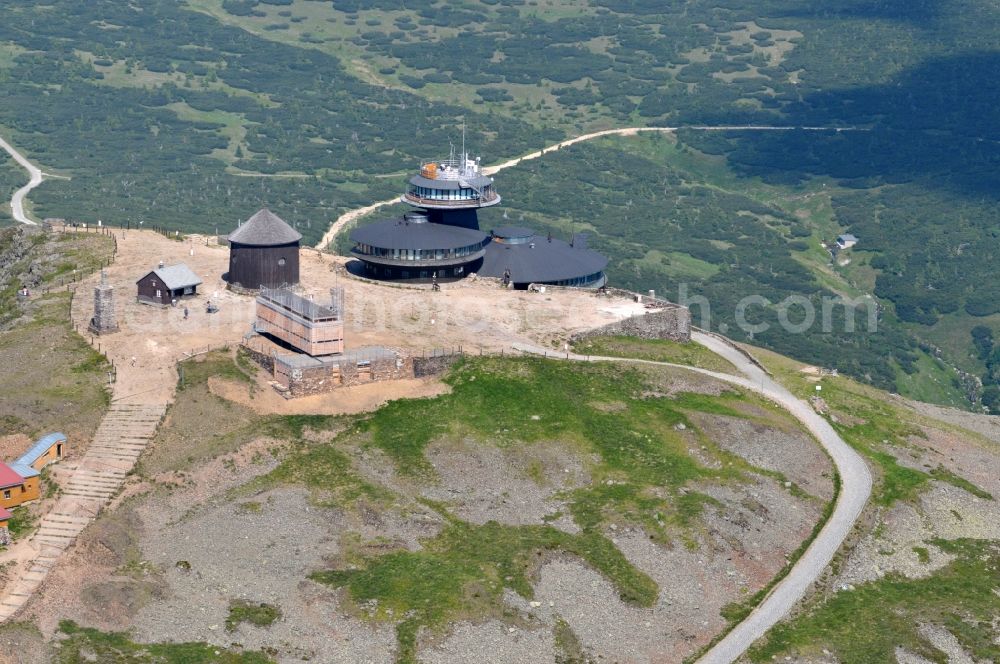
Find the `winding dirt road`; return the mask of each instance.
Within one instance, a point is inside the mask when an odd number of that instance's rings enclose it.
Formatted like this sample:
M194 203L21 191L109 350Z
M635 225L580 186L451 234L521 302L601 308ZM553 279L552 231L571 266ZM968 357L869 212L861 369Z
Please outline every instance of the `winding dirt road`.
M535 159L564 147L606 136L633 136L643 132L674 133L681 129L705 131L831 131L839 132L846 131L864 131L865 129L853 127L787 126L734 126L651 127L633 127L604 130L593 132L568 139L531 153L483 169L484 175L492 175L500 171L517 165L524 161ZM325 250L331 245L339 233L352 222L382 207L399 202L399 196L360 208L346 212L335 220L316 246L320 250Z
M41 184L43 180L43 172L29 161L0 136L0 145L15 161L29 172L30 178L29 183L16 191L13 195L11 201L12 216L17 222L28 225L37 225L37 222L29 218L24 210L24 200L30 191Z
M831 457L840 475L841 487L833 512L817 536L788 573L750 614L698 660L698 664L729 664L744 654L749 647L787 614L820 576L849 534L867 502L872 490L872 476L862 457L849 446L826 421L807 404L775 381L737 349L714 336L697 332L692 334L692 339L732 363L745 377L716 372L704 369L660 362L609 357L593 357L570 354L555 354L550 350L517 344L513 347L523 352L546 355L559 359L628 362L672 366L704 374L756 392L778 403L803 424L816 438Z

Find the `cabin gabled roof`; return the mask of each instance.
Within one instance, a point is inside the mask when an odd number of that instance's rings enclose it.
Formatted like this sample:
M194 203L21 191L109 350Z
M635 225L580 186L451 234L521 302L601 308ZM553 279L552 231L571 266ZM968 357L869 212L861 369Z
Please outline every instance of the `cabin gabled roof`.
M0 489L6 489L12 487L19 486L24 483L24 478L8 465L0 462Z
M66 442L66 436L61 433L53 433L45 436L34 443L31 448L19 457L13 465L19 465L32 466L36 461L57 444Z
M184 263L158 268L148 273L136 282L141 281L151 274L155 274L168 290L177 290L202 284L202 280Z
M259 211L229 235L229 241L244 245L261 246L276 246L294 243L301 240L302 235L296 231L283 220L266 208Z

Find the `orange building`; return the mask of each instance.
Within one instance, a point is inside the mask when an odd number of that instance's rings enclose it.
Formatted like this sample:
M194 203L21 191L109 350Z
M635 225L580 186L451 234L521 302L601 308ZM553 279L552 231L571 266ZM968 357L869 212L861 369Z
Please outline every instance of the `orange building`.
M50 463L61 460L63 456L67 439L63 433L51 433L40 439L27 451L18 458L12 465L13 469L20 473L22 469L32 469L39 472Z
M24 477L6 464L0 462L0 508L7 509L18 506L26 502L37 500L40 496L38 472L34 470L32 476Z
M26 452L10 465L0 463L0 508L11 508L40 498L40 472L45 466L62 458L65 450L66 436L60 433L53 433L41 438Z

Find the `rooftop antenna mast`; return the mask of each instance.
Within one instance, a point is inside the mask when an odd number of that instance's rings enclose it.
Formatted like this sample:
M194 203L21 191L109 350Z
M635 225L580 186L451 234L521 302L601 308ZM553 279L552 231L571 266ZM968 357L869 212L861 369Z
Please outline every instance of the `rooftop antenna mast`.
M463 117L462 132L462 149L461 164L460 168L463 173L465 172L467 158L466 153L466 143L465 139L466 129L466 123Z

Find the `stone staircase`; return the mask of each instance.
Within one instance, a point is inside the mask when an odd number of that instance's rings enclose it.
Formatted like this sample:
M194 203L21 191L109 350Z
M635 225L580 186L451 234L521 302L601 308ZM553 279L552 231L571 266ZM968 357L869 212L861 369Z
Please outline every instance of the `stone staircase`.
M20 611L56 564L59 557L101 510L120 490L126 477L153 436L165 412L166 405L113 403L98 428L92 443L67 482L62 487L62 493L53 508L44 517L30 540L34 554L21 576L11 581L0 597L0 623L6 622Z

